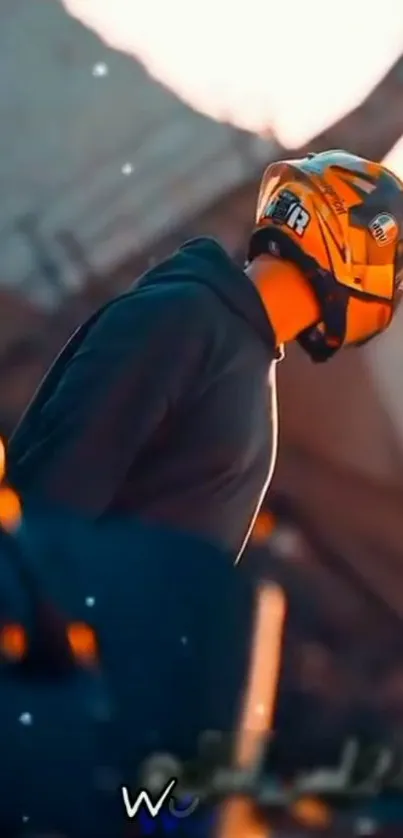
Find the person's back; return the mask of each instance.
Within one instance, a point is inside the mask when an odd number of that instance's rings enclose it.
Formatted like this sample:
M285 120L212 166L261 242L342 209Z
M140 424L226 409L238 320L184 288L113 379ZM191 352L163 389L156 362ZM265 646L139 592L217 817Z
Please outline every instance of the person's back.
M271 165L263 181L245 272L241 271L217 244L204 239L192 243L144 277L134 291L112 302L79 330L53 367L16 431L9 450L9 476L27 499L81 510L87 536L51 517L27 513L21 533L23 546L37 552L45 577L45 606L54 583L54 599L73 622L90 616L99 670L86 666L84 672L105 688L112 707L80 692L74 704L75 678L58 681L17 678L11 666L2 671L6 702L2 735L6 792L14 776L34 777L35 782L15 783L0 807L20 826L22 810L34 832L100 835L113 833L101 807L109 800L119 823L123 815L120 796L110 787L94 800L94 779L101 764L129 784L153 748L186 760L198 753L199 736L207 730L235 732L233 753L253 766L256 755L247 735L252 721L259 753L273 715L273 687L285 609L284 592L251 584L247 567L234 567L233 555L175 529L188 528L238 552L267 484L275 449L268 374L275 355L283 343L297 339L313 361L321 361L384 330L392 320L403 270L403 185L383 167L339 151ZM43 791L57 745L58 765L73 765L72 750L75 739L80 742L79 770L66 776L69 827ZM252 813L235 799L220 823L220 838L254 832L258 828ZM38 611L38 579L25 595L28 634ZM150 519L151 524L131 520L129 534L118 519L98 528L91 523L117 513ZM81 800L93 832L79 824ZM60 542L60 554L49 562L48 546ZM21 571L21 563L7 561L3 571ZM9 610L7 619L21 620L21 609ZM28 710L18 718L25 731L15 721L17 706ZM156 520L173 524L173 528L155 526ZM45 729L50 749L41 747ZM19 573L24 585L32 576Z
M275 395L267 380L275 353L274 336L258 294L247 276L235 265L217 243L207 238L191 241L170 258L146 274L129 293L113 301L79 330L55 363L15 433L9 445L9 478L25 498L63 504L97 519L113 514L136 515L148 520L170 524L183 531L189 530L238 553L254 518L270 474L273 449L272 417Z

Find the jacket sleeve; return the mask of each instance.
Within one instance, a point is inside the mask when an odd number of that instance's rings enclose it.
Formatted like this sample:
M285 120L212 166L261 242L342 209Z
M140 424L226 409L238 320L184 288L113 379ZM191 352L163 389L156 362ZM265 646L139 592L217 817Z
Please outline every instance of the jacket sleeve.
M29 494L33 497L79 510L91 517L98 517L109 505L123 481L128 470L161 426L169 411L187 391L203 351L203 339L200 326L200 309L186 288L180 293L162 284L160 288L144 288L120 298L109 305L89 332L69 362L53 392L41 410L40 433L35 457L37 468L33 468L29 480Z

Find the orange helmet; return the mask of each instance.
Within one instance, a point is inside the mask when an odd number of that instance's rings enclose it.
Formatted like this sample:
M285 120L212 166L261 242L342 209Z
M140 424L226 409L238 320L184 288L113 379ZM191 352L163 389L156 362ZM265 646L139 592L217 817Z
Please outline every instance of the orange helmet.
M344 345L358 345L385 329L391 321L403 276L403 183L383 166L343 151L333 150L297 159L274 163L267 168L260 189L256 219L257 225L252 235L248 257L249 261L265 252L296 263L310 282L319 301L322 314L321 322L303 332L297 339L315 361L326 360Z

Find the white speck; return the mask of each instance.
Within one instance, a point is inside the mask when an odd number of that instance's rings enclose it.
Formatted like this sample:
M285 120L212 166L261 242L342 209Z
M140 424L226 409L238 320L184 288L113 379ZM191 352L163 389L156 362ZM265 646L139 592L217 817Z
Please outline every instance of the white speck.
M121 171L123 175L128 176L132 174L134 170L134 168L132 164L128 162L122 166L122 167Z
M97 62L93 67L92 71L92 75L95 77L104 77L108 75L109 71L107 64L102 62Z
M366 836L375 835L377 828L377 824L372 820L368 818L361 818L356 821L355 826L355 835Z
M188 638L186 636L182 636L181 639L181 644L185 646L186 646L188 642Z
M258 704L255 709L256 714L260 716L263 716L265 712L265 709L264 704Z
M88 607L93 607L95 604L95 597L91 596L87 596L85 600L85 605Z
M271 253L275 256L279 256L280 252L280 251L279 247L277 243L271 240L268 243L268 248Z
M32 724L33 719L32 718L32 714L28 712L25 712L20 715L19 720L20 723L27 726Z
M29 820L29 816L25 815L23 815L22 818L23 823L27 823Z
M298 555L301 551L301 538L298 532L293 528L282 526L277 529L277 531L274 531L271 537L271 542L274 550L276 550L283 558L293 557L293 555Z

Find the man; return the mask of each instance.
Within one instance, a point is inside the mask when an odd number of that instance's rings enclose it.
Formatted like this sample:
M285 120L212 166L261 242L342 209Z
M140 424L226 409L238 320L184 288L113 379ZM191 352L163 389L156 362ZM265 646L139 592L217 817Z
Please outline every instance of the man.
M69 519L68 532L52 519L41 533L26 539L31 551L36 547L45 590L71 621L88 617L85 603L91 601L91 621L99 642L99 663L103 677L95 679L111 704L108 732L93 733L99 722L89 714L88 696L79 691L74 704L68 693L75 682L49 679L41 692L32 669L30 682L9 676L9 698L3 726L10 731L3 759L3 819L29 817L33 828L71 835L121 837L123 809L120 794L94 800L94 778L101 764L130 783L145 758L156 749L192 759L203 730L236 731L236 758L249 752L249 731L264 733L272 721L272 680L279 653L283 600L273 591L256 592L243 567L233 569L233 559L240 556L270 479L275 460L277 424L274 369L283 346L296 338L314 361L321 361L384 330L392 319L402 272L403 185L383 167L342 152L331 152L269 166L262 183L245 272L238 268L218 244L208 239L196 239L141 278L132 290L108 304L78 330L52 367L16 430L9 447L9 477L29 507L37 504L82 513ZM225 838L248 834L236 809L222 822ZM14 719L17 706L30 711L35 722L22 737ZM68 787L70 820L57 804ZM25 785L11 781L10 763L19 778L24 767ZM112 519L131 519L131 535ZM60 779L63 765L75 767ZM45 538L50 533L53 562Z
M353 346L385 329L393 316L403 261L403 185L381 165L338 150L268 166L262 183L246 269L242 271L213 239L196 239L144 275L129 292L113 300L81 326L57 358L12 437L9 448L9 478L26 499L55 503L97 520L116 513L162 523L206 537L240 555L270 480L275 460L277 428L274 365L283 344L297 339L315 362L327 359L344 346Z

